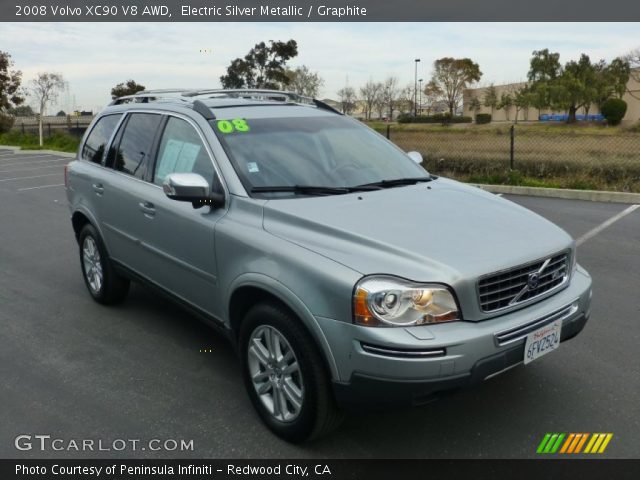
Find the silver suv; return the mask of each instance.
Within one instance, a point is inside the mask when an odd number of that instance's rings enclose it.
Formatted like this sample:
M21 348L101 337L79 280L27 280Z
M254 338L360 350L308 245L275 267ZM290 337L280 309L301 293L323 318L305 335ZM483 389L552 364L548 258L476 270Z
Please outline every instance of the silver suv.
M358 121L345 116L324 103L284 92L251 90L147 92L118 100L99 114L85 135L76 159L68 165L65 176L73 226L78 241L82 271L89 293L100 303L111 304L125 299L131 279L150 284L224 332L238 349L247 391L262 420L278 435L290 441L310 440L336 427L346 407L425 404L441 392L477 383L522 363L528 363L557 348L560 342L579 334L590 315L591 277L576 262L575 243L567 233L543 218L511 202L470 186L429 174L421 165L420 153L406 153Z

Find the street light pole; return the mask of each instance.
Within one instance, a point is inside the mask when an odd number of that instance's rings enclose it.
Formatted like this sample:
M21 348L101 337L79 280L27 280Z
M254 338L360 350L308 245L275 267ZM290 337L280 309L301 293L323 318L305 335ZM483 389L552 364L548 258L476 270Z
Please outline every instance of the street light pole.
M417 70L418 64L421 60L417 57L414 61L415 65L414 87L414 117L417 117Z
M422 112L422 92L423 90L422 85L423 79L419 79L419 87L420 85L419 92L419 103L420 115Z

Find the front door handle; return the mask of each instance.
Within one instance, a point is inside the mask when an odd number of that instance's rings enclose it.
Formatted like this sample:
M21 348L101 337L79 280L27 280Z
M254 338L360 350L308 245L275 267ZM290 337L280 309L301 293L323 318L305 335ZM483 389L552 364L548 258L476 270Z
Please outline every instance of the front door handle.
M94 191L97 195L101 195L104 193L104 189L103 184L99 183L95 183L91 185Z
M155 207L153 203L146 201L144 201L139 203L139 207L145 216L149 217L153 217L155 214Z

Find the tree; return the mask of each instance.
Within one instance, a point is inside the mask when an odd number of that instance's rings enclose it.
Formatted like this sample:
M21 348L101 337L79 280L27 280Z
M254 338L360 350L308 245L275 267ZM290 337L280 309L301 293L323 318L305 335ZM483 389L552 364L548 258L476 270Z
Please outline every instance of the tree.
M398 81L397 77L391 76L386 78L382 85L382 89L380 93L380 102L384 105L387 110L388 114L388 118L391 122L394 112L398 106L398 99L399 93Z
M24 99L20 94L20 87L22 79L22 72L18 70L12 70L14 64L9 53L0 51L0 113L5 112L10 109L18 106L22 104Z
M288 86L290 81L285 69L287 61L298 55L297 42L292 39L286 42L270 40L268 45L263 42L256 44L244 58L235 58L227 68L227 74L219 77L223 88L255 88L276 89L281 85Z
M382 85L370 79L364 86L360 88L360 94L364 107L365 119L370 120L371 118L375 103L378 98Z
M450 115L454 115L460 106L462 99L464 90L468 88L470 84L479 81L482 75L478 64L467 58L457 59L449 57L445 57L434 61L434 72L429 83L431 88L436 88L440 90L443 99L447 104L449 109Z
M347 115L351 114L355 110L356 106L356 95L355 91L352 87L346 86L344 88L340 89L337 93L340 98L342 112Z
M469 107L470 111L472 111L474 115L474 120L477 115L480 111L482 107L480 100L475 96L472 96L469 102Z
M498 104L496 108L500 110L500 109L504 109L505 111L506 120L509 121L510 119L510 110L513 105L514 100L510 92L502 92Z
M485 91L483 99L484 106L491 108L491 114L493 118L494 111L497 106L499 101L497 93L495 86L492 83Z
M20 106L19 106L8 109L8 113L16 117L26 117L35 116L35 113L30 105L22 105Z
M516 111L515 123L519 122L518 121L519 114L522 110L524 113L524 121L528 120L528 109L532 106L534 99L529 87L527 84L525 84L516 89L513 96L513 104L515 105Z
M286 74L288 81L286 85L290 90L301 95L314 98L319 96L320 88L324 85L324 81L317 72L312 72L307 66L303 65L292 70L286 70Z
M65 88L65 82L61 74L45 72L37 74L37 77L29 82L29 94L34 97L39 107L39 145L43 146L43 119L46 108L49 104L55 102L59 93Z
M602 106L602 113L606 120L609 125L619 125L626 113L627 109L627 103L623 100L619 98L611 98L605 102Z
M579 108L583 108L588 113L590 106L595 103L602 105L605 101L614 96L620 97L624 94L630 73L629 61L622 59L614 59L609 65L602 60L594 64L587 55L582 54L578 61L569 61L562 67L559 60L559 54L550 52L546 49L541 51L535 51L531 60L529 75L532 105L541 108L549 107L568 111L568 123L576 122L576 114Z
M629 63L631 70L630 75L636 82L640 83L640 47L633 50L623 58ZM640 98L632 93L634 92L628 92L635 98Z
M118 84L111 89L112 100L123 96L133 95L141 91L145 91L145 86L136 83L133 79L129 79L128 81Z
M423 106L426 106L427 116L431 115L437 104L442 95L442 92L438 86L430 82L424 87L422 98L422 102Z

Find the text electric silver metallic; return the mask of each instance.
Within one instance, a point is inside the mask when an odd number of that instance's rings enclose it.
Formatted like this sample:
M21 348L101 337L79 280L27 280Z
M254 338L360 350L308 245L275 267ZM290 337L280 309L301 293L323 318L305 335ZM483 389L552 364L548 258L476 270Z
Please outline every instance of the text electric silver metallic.
M152 91L118 99L95 119L84 138L77 157L66 169L67 192L86 286L95 300L108 305L125 299L131 279L150 284L222 330L237 347L248 393L261 418L277 435L294 442L321 436L338 425L344 408L355 405L424 404L440 392L480 382L518 364L533 362L582 330L590 314L591 278L576 262L576 244L565 231L520 206L476 188L430 174L420 166L420 153L406 154L377 133L323 103L285 92L254 90L211 90L207 91Z

